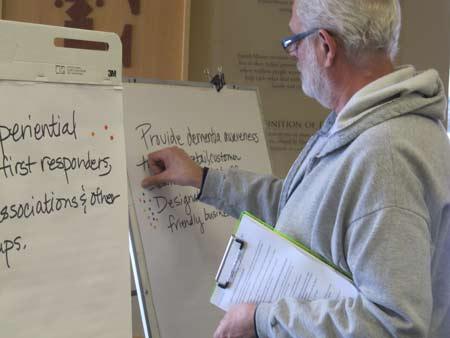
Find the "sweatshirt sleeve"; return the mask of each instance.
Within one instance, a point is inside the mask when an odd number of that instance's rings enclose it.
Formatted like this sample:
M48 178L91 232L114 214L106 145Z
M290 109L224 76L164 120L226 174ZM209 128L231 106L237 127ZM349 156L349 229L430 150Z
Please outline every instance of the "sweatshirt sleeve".
M348 266L353 273L353 280L359 291L357 298L346 298L338 300L302 301L286 297L273 304L263 303L257 307L255 319L259 338L274 337L407 337L412 338L427 337L431 319L432 303L430 268L431 251L429 230L425 219L409 210L396 207L386 207L354 221L350 226L346 238L346 250Z
M284 181L269 175L260 175L237 169L230 169L226 171L221 171L210 168L205 180L200 198L200 201L204 202L226 212L237 219L242 211L248 211L269 224L275 224L278 212L278 208L283 182Z

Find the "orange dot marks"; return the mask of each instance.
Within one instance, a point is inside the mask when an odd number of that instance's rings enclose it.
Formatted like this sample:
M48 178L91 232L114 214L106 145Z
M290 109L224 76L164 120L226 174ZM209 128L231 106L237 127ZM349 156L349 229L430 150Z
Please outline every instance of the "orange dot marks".
M104 126L105 131L109 129L109 126L107 125ZM114 140L114 136L112 134L110 137L111 142L112 141Z
M109 126L105 124L103 127L104 130L107 131L109 130ZM97 136L96 135L96 134L93 130L91 133L92 138L93 137ZM112 134L110 137L111 142L112 141L114 140L114 136Z

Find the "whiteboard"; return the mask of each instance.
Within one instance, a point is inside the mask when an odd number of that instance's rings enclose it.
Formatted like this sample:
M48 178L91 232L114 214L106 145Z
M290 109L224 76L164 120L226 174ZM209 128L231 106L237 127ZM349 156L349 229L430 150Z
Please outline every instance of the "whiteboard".
M213 88L191 83L139 83L124 85L124 104L128 175L134 210L135 235L141 248L141 271L146 271L143 280L147 279L148 301L152 337L170 338L177 337L191 338L211 337L224 313L209 302L214 285L214 277L227 242L236 222L233 218L195 200L199 190L171 185L145 190L140 187L140 182L148 173L144 162L148 153L167 146L177 145L194 157L200 165L214 168L225 169L232 166L261 173L270 173L271 169L260 114L257 90L225 88L219 93Z
M39 25L0 21L0 39L4 48L0 55L0 163L0 215L0 337L26 338L131 337L130 294L128 243L128 211L122 102L122 93L120 85L121 61L121 44L117 36L109 33L98 33ZM54 38L68 38L101 41L109 44L109 52L70 50L55 47ZM110 70L115 70L116 78L109 78Z

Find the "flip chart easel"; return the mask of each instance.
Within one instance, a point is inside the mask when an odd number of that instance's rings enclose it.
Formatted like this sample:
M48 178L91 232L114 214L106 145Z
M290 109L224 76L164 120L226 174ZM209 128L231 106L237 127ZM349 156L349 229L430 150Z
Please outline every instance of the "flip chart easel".
M0 146L0 180L2 188L0 192L0 309L1 335L6 337L25 338L131 337L130 278L128 248L128 210L123 123L121 75L121 40L114 34L23 23L0 21ZM107 51L70 49L57 46L59 39L71 39L101 42L107 45Z
M214 330L224 314L209 302L214 283L214 276L236 220L225 214L196 200L198 190L171 185L144 190L139 185L144 176L149 174L146 168L146 154L167 146L180 146L202 166L225 169L233 166L265 174L272 173L265 140L257 90L250 88L225 87L219 93L212 85L187 82L160 82L139 80L134 83L124 84L125 129L127 146L127 164L130 189L130 221L140 278L136 285L142 285L144 314L151 329L151 338L163 338L182 337L187 338L212 337Z

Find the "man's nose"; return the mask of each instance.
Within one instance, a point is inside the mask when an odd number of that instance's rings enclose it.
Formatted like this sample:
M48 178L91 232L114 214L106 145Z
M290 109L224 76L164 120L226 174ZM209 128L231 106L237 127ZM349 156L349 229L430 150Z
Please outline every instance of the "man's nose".
M298 48L296 47L289 51L289 56L295 59L297 59L297 50Z

